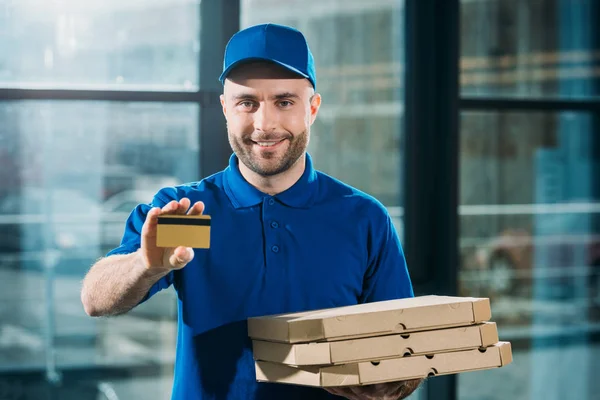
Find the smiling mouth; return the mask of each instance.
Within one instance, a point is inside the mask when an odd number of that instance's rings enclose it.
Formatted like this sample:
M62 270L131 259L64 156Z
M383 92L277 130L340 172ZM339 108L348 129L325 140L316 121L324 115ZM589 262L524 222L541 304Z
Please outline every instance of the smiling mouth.
M271 148L275 147L284 141L286 139L279 139L281 140L273 141L252 141L252 143L262 148Z

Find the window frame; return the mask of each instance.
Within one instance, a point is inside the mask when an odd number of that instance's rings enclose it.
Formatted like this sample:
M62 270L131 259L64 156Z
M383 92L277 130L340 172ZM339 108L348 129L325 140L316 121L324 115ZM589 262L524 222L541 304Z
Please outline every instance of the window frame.
M459 209L460 118L462 111L587 111L600 115L600 97L576 98L503 97L462 95L460 84L460 0L406 0L405 17L406 38L405 111L405 174L404 185L405 201L404 210L405 242L404 249L413 280L416 295L432 294L447 295L457 295L459 264ZM426 383L423 398L430 400L454 400L458 398L457 379L455 375L437 377Z
M142 102L196 104L199 109L198 128L199 162L198 180L226 168L231 152L227 137L226 123L221 111L219 96L222 92L222 87L218 79L222 69L222 60L225 47L230 37L240 28L240 0L207 0L199 2L200 23L199 82L197 91L160 91L51 89L0 87L0 103L41 100L46 101L99 101L107 103L116 102ZM78 367L57 367L53 359L54 355L50 355L45 367L34 368L26 371L10 371L0 374L0 381L5 378L17 382L35 382L46 386L46 391L54 397L59 395L62 382L85 382L85 386L91 385L95 382L127 376L159 376L164 373L166 367L171 369L174 365L146 365L142 363L125 367L118 365L93 365ZM46 345L53 344L52 326L48 326L49 331L45 332ZM46 312L53 313L51 306L47 305ZM46 349L47 354L52 353L50 349Z
M222 58L227 41L239 28L240 0L224 0L222 1L203 1L199 3L200 21L199 83L197 91L109 90L100 89L96 90L19 88L0 87L0 102L27 101L43 100L48 101L82 101L127 102L182 103L197 104L200 114L198 130L199 152L199 178L215 173L225 167L230 153L226 132L226 124L219 110L221 106L219 98L222 90L218 77L222 68Z

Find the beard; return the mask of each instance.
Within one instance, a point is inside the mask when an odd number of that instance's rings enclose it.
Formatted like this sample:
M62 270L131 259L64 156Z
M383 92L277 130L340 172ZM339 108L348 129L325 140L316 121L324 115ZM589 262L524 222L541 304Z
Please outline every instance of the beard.
M309 132L306 130L295 136L288 133L282 134L275 133L267 134L246 134L238 135L231 133L228 128L228 139L233 150L240 161L253 172L264 177L270 177L284 172L290 169L300 158L306 151L308 144ZM279 140L283 139L284 143L280 143L275 149L271 150L268 148L258 149L254 142ZM288 146L284 149L278 148L281 146Z

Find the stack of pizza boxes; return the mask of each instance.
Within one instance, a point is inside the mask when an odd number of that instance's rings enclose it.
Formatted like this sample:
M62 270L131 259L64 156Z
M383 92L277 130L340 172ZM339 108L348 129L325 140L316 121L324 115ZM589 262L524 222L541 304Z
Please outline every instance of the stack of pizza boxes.
M249 335L252 340L257 381L273 382L321 387L334 387L389 382L503 367L513 361L510 342L499 341L496 323L490 322L491 312L489 298L438 296L423 296L413 298L385 301L314 311L250 318L248 322Z

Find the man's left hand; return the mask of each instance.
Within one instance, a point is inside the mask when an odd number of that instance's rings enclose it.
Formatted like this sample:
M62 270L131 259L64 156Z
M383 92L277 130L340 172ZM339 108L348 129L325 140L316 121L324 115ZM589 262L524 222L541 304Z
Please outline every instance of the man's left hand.
M415 391L422 381L421 379L410 380L362 386L353 386L324 388L329 392L336 395L345 397L349 400L398 400L403 399Z

